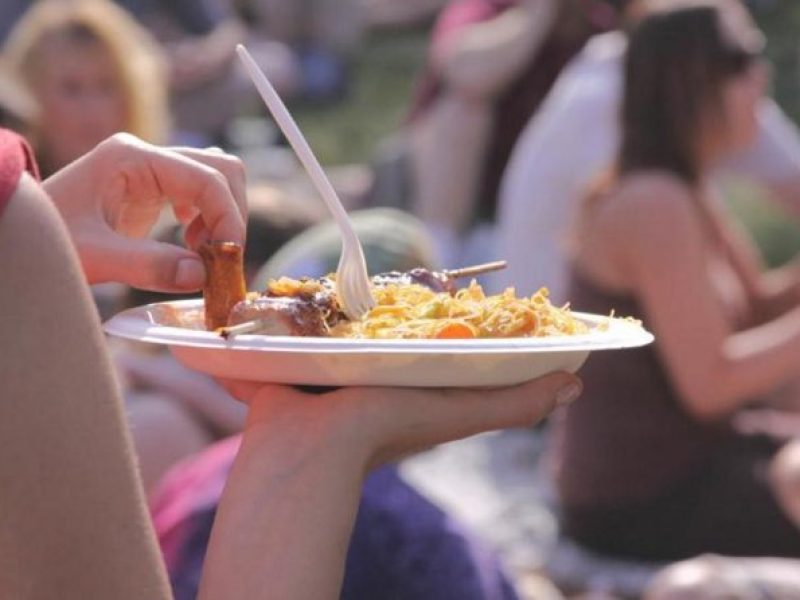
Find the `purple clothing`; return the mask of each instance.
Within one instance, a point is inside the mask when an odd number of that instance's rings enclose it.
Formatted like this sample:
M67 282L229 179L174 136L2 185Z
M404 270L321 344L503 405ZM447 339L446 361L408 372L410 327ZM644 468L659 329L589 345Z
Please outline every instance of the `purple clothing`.
M517 596L493 556L466 535L458 524L401 480L395 467L383 467L366 480L349 548L341 597L346 600L397 600L413 598L419 600L515 600ZM164 480L152 501L153 518L168 568L176 600L188 600L196 597L203 560L215 514L224 483L239 446L239 437L234 437L216 444L200 455L176 467Z

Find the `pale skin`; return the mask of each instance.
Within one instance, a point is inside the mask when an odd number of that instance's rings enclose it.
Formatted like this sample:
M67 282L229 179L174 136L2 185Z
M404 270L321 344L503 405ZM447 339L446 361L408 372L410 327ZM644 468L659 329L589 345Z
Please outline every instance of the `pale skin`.
M156 148L122 135L107 142L42 187L25 175L0 220L0 274L4 284L0 300L0 338L6 346L0 366L4 392L0 408L0 491L0 584L4 596L32 598L170 598L169 586L148 515L113 371L86 284L112 278L160 289L192 289L204 275L193 282L176 280L179 260L195 259L192 250L170 250L130 236L144 235L156 207L171 202L190 230L190 246L207 237L242 240L244 218L237 197L239 167L233 158L216 152ZM580 382L572 375L555 374L524 385L492 392L346 389L324 396L309 396L280 387L251 387L228 382L229 390L251 406L242 444L215 525L200 597L208 598L332 598L338 595L347 543L363 476L370 467L433 444L490 429L533 424L550 412L558 402L572 401L580 392Z
M459 93L476 101L490 100L504 89L530 60L533 53L540 47L554 23L558 9L558 3L551 0L523 0L518 6L507 10L493 19L472 25L445 38L432 49L434 67L441 72L447 84Z
M465 437L486 429L496 429L537 422L555 404L532 402L517 387L491 392L494 402L486 402L485 391L350 389L315 397L277 388L230 384L229 391L250 404L251 410L246 427L251 439L265 444L259 451L247 446L247 437L233 474L250 467L258 476L238 488L228 487L223 495L204 574L204 598L218 598L223 588L236 598L255 598L259 590L270 589L270 597L293 599L337 598L341 583L343 562L363 477L373 467L429 447L448 439ZM562 373L538 381L539 391L563 401L570 401L578 391L570 387L576 380ZM262 561L242 562L241 556L260 556ZM280 483L274 486L264 486L264 480ZM237 545L238 552L229 552L231 545Z

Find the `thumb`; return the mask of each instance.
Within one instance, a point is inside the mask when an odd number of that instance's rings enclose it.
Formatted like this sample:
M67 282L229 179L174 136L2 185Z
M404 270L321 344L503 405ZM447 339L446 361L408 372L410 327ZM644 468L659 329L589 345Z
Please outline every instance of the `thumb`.
M167 293L185 293L197 291L204 285L206 274L202 261L196 253L178 246L149 239L128 238L112 232L105 232L97 235L91 243L83 244L81 251L81 258L90 282L95 283L111 281L124 283L136 288Z
M583 387L579 378L572 374L564 372L556 372L517 386L495 390L492 399L487 402L480 393L472 394L466 403L474 408L477 420L473 425L477 427L492 429L500 429L512 427L529 427L536 424L549 415L557 406L571 403L581 394Z

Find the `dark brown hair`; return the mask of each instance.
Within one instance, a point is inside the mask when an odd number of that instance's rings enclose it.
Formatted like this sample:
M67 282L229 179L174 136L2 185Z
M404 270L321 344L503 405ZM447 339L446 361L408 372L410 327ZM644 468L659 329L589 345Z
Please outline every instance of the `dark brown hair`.
M692 184L697 184L701 174L701 144L705 136L725 126L722 108L723 83L747 69L761 48L761 37L744 9L737 0L675 0L656 4L630 34L625 70L625 88L621 117L622 141L617 163L616 176L643 169L662 169L672 172Z

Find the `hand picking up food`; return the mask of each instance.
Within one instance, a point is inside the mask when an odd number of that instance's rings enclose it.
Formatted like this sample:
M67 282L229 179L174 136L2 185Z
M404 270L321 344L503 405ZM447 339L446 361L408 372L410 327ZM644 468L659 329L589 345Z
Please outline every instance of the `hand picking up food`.
M270 281L262 293L246 293L244 281L241 246L227 242L211 242L201 249L208 277L204 291L205 327L226 337L239 334L387 339L451 339L537 337L588 333L589 327L573 315L568 307L555 307L550 303L546 287L529 297L517 298L511 288L500 294L487 296L474 280L459 290L456 281L504 267L502 262L452 271L432 271L420 268L405 272L390 272L372 277L373 295L377 304L359 321L350 321L343 312L335 292L335 276L299 280L284 278Z

